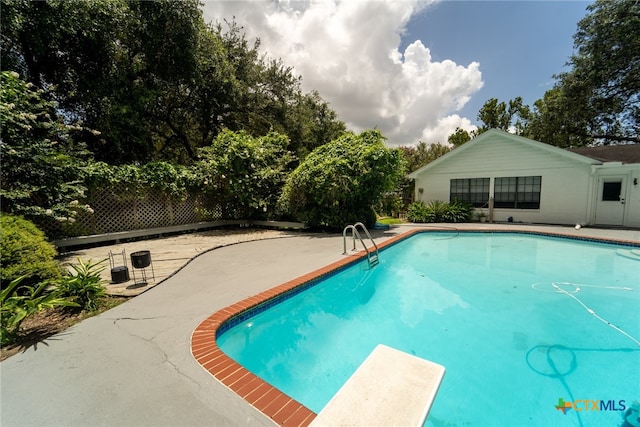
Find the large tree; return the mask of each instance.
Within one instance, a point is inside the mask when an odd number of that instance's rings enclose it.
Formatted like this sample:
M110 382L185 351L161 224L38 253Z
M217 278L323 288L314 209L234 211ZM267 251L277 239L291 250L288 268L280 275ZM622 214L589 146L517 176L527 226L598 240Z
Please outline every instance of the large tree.
M83 145L72 137L78 127L65 124L57 115L54 102L47 99L47 93L20 79L16 72L0 72L0 120L2 124L0 139L0 150L2 154L2 167L0 171L0 205L2 212L21 215L41 225L49 221L73 221L78 210L90 208L77 203L82 198L85 188L83 184L85 162L90 159Z
M403 146L399 147L405 161L407 173L410 173L435 160L450 151L452 151L450 147L439 143L427 145L425 142L421 141L414 147Z
M336 112L330 108L329 104L322 99L318 92L314 91L306 94L299 92L289 104L285 114L285 123L283 131L290 137L289 149L297 154L298 158L302 160L313 150L337 138L346 131L345 123L338 119Z
M530 117L530 110L528 106L524 104L521 97L517 97L507 102L501 102L495 98L490 99L481 107L477 119L483 123L477 130L476 134L480 134L492 128L513 132L517 134L522 134L525 130Z
M448 143L452 145L456 148L464 144L470 140L476 134L475 130L470 133L464 129L457 127L453 134L449 135L448 139Z
M614 143L619 142L640 142L640 59L640 0L598 0L588 7L589 14L578 23L578 29L574 37L574 52L569 61L570 70L559 75L557 87L564 105L564 109L568 112L566 125L570 127L571 120L586 124L570 131L586 142Z
M299 77L279 60L259 55L259 41L250 42L234 22L212 26L205 24L198 1L81 0L73 2L54 0L35 2L24 0L2 0L2 70L17 71L24 80L34 83L40 89L50 89L64 118L82 120L87 127L100 130L100 136L88 133L82 136L97 159L111 163L145 162L153 160L167 160L187 163L197 159L198 148L208 145L222 129L243 130L254 136L264 135L272 130L290 135L290 150L304 155L320 144L326 143L343 131L345 127L317 94L302 94Z
M494 98L488 100L479 111L478 118L482 123L478 130L478 134L493 127L562 147L601 144L639 142L640 124L640 36L640 0L598 0L588 7L589 14L579 22L574 38L574 53L567 64L570 70L555 76L557 81L554 87L546 92L543 98L536 101L532 108L523 104L520 96L507 102L500 102Z
M544 97L536 101L528 123L522 134L523 136L552 145L565 148L586 145L592 142L588 135L588 120L582 116L574 114L571 107L571 103L561 88L557 87L545 92Z
M60 101L66 104L71 104L108 76L112 69L116 46L115 41L126 28L127 10L126 1L106 0L71 2L59 0L33 2L28 0L2 0L1 26L2 69L16 71L25 80L34 84L41 89L54 85Z
M195 71L195 57L201 12L197 1L147 2L116 0L83 1L71 2L55 0L36 2L25 0L3 0L2 26L10 28L2 38L3 47L2 68L14 70L38 87L51 89L64 116L82 120L86 125L101 131L101 136L84 135L86 140L98 159L115 162L146 161L152 158L154 150L153 131L160 125L153 113L169 87L171 93L179 88L188 86Z

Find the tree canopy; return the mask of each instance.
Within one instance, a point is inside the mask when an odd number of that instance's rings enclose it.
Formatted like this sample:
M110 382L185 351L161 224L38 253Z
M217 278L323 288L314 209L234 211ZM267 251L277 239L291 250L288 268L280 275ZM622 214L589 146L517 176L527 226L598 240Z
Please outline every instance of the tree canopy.
M636 0L597 0L588 7L589 14L578 23L578 28L574 38L574 52L569 61L570 71L558 75L558 83L556 87L570 115L569 120L577 120L580 125L570 131L583 138L606 143L624 141L639 142L640 122L640 2Z
M83 195L85 187L83 182L85 163L90 157L82 144L73 139L71 135L79 129L66 124L57 118L53 102L47 99L47 93L21 80L15 72L0 72L0 120L2 124L1 130L0 149L2 153L2 167L0 171L0 204L3 212L8 212L33 218L55 218L61 221L73 221L78 210L85 208L77 202Z
M473 137L470 133L463 129L458 127L453 134L449 135L448 140L449 144L456 148L460 146L469 141Z
M489 99L481 108L478 114L478 120L484 123L478 129L477 134L481 134L487 130L494 128L506 131L512 131L517 134L523 134L530 116L529 106L524 105L521 97L517 97L507 103L501 102L495 98Z
M505 103L493 98L488 100L479 111L478 120L482 123L475 134L479 134L490 128L498 128L561 147L617 143L640 143L640 39L640 0L597 0L587 8L589 13L578 24L574 39L574 53L566 64L571 69L555 76L556 84L531 106L524 105L520 96ZM453 135L455 144L459 135Z
M410 173L438 158L450 151L451 147L439 143L427 145L425 142L421 141L414 147L407 147L403 146L399 147L405 161L407 173Z
M273 130L290 136L290 150L301 156L338 136L345 130L345 126L317 93L304 94L301 90L299 77L278 59L269 59L258 54L259 40L251 43L234 21L213 25L205 24L198 0L170 1L82 0L72 2L57 0L34 2L27 0L2 0L2 70L17 72L22 79L50 92L60 116L68 122L80 122L86 127L99 130L100 135L84 131L80 137L98 160L114 164L160 160L188 163L198 158L198 147L207 146L224 129L243 130L254 136L264 135Z

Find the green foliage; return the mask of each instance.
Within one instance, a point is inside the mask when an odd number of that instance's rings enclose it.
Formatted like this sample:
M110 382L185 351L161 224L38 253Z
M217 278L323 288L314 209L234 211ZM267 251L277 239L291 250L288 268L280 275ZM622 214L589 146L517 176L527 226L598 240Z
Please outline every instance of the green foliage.
M128 161L150 161L155 147L153 133L165 119L155 109L168 87L175 89L192 77L195 59L193 55L199 29L204 27L197 1L146 2L115 0L84 0L71 2L55 0L35 2L24 0L9 1L12 14L2 14L3 29L6 23L10 30L3 35L3 67L17 71L40 88L53 86L60 106L69 116L78 118L91 127L103 131L100 135L87 135L87 141L98 159L120 163ZM169 134L166 139L176 140L175 134Z
M517 97L507 103L498 101L498 99L494 98L489 99L481 108L478 114L478 120L484 124L478 128L477 134L480 134L490 129L494 128L506 131L512 131L518 135L522 134L525 130L531 115L530 108L524 104L521 97Z
M140 163L161 160L184 164L196 161L198 148L206 146L224 129L243 130L254 136L263 135L271 130L291 136L290 151L304 155L314 148L331 140L344 130L344 125L317 93L303 94L300 88L300 77L280 61L268 59L259 53L259 41L251 42L246 38L243 29L234 22L212 26L206 23L198 0L163 1L88 0L60 1L3 0L1 51L1 69L15 71L39 88L52 88L59 108L65 116L80 119L88 126L101 132L82 132L83 139L97 160L113 164Z
M336 114L316 91L306 94L299 94L295 96L295 103L285 108L285 126L283 130L290 138L289 150L297 154L298 158L302 160L313 150L341 136L346 130L345 124L337 118Z
M294 157L287 149L288 138L284 135L273 132L261 137L255 138L243 131L237 132L225 130L215 139L210 147L200 149L201 160L195 165L195 175L203 184L203 190L223 206L223 217L247 218L272 215L275 211L278 197L281 192Z
M420 141L415 147L407 147L403 146L399 147L406 163L406 168L408 173L413 172L451 151L451 148L445 145L437 143L428 145L424 142ZM449 142L451 143L451 138Z
M544 97L535 102L531 119L523 135L523 136L552 145L564 148L587 145L592 141L588 136L588 120L579 117L567 108L571 103L563 89L556 87L545 92Z
M8 286L4 287L0 292L0 343L3 345L11 343L17 337L21 325L24 320L30 316L44 309L53 308L63 306L75 306L76 304L65 298L59 296L58 292L49 290L47 282L43 282L36 286L20 286L24 277L20 277L11 281Z
M347 133L335 140L314 150L306 158L289 176L279 203L281 209L313 227L324 227L334 229L340 229L348 224L361 221L368 225L375 224L375 214L372 207L376 205L384 193L394 188L403 174L404 165L399 151L386 148L383 143L384 138L378 130L363 131L358 135Z
M578 23L578 28L574 38L574 52L568 64L572 69L557 76L558 80L556 87L560 89L563 95L563 108L568 114L566 125L571 127L571 121L585 122L587 132L578 135L599 142L612 142L623 141L640 142L638 135L640 127L640 40L640 2L629 0L597 0L587 7L589 14Z
M53 245L47 242L43 232L38 229L33 223L18 216L3 214L0 218L0 246L1 254L0 277L3 285L22 277L24 286L32 286L43 281L59 278L62 273L61 269L55 259L56 251Z
M90 261L84 262L78 258L78 264L72 264L71 267L74 271L69 273L62 279L57 287L59 295L73 302L83 310L90 311L97 310L99 301L106 296L106 290L103 284L100 274L106 267L103 265L105 260L94 262Z
M384 194L380 201L376 210L377 214L382 214L394 217L398 217L404 206L403 204L402 193L394 191L395 192L389 192Z
M142 196L150 189L166 194L177 199L182 199L187 196L190 189L199 187L199 182L192 169L184 166L171 164L166 162L151 162L140 166L136 165L124 165L114 166L101 162L95 162L88 166L86 182L89 188L111 189L118 188L120 192L124 188L124 193L113 193L113 196L123 199Z
M458 200L454 200L454 202L448 204L446 208L442 217L444 222L461 223L468 222L471 220L473 213L473 209L471 205L460 202Z
M532 109L522 103L522 99L518 97L506 103L493 99L486 101L477 117L483 124L478 130L478 134L492 128L511 131L523 136L561 147L616 143L639 143L640 115L640 60L640 2L629 0L597 0L587 8L590 13L579 22L574 38L574 53L567 64L570 70L554 76L557 80L555 86L546 92L543 98L535 102Z
M2 167L0 171L0 202L2 211L24 216L39 223L55 220L60 221L73 221L78 211L86 208L77 202L84 193L84 164L87 160L87 152L71 138L71 132L78 128L66 124L56 116L54 103L46 100L46 93L19 79L15 72L1 72L0 77L0 119L2 123L0 147L2 154Z
M463 129L458 127L453 134L449 135L448 140L449 144L453 145L455 149L456 148L462 145L470 140L475 134L475 132L470 133Z
M426 204L421 200L417 200L409 205L409 207L407 210L407 219L412 222L418 223L429 222L434 222L429 219L431 218Z
M404 222L402 219L396 218L392 218L385 217L381 218L378 218L376 222L382 224L392 225L401 224Z
M410 222L419 223L428 223L445 222L458 223L467 222L471 219L473 211L472 207L466 204L456 201L449 203L437 200L433 200L426 204L422 201L417 201L410 205L408 209L407 217Z

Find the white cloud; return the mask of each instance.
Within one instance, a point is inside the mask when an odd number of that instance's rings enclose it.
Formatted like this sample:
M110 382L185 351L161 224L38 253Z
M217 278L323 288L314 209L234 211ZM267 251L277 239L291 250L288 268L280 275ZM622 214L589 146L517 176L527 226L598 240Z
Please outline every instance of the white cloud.
M459 127L468 131L476 130L477 126L473 125L469 119L461 117L455 114L440 118L439 118L434 126L426 127L423 130L420 140L431 143L432 142L439 142L445 144L447 143L448 136L452 134L458 126Z
M381 130L391 145L416 144L420 139L428 143L444 142L457 126L472 131L471 121L455 114L483 84L478 62L473 62L465 67L449 60L433 61L429 49L419 40L415 40L400 53L401 38L411 17L419 12L428 13L428 2L413 0L317 0L297 1L256 0L252 1L204 1L204 18L213 22L234 19L243 26L249 38L260 38L262 49L270 56L280 59L302 76L302 86L305 91L317 90L349 128L358 131L375 127Z

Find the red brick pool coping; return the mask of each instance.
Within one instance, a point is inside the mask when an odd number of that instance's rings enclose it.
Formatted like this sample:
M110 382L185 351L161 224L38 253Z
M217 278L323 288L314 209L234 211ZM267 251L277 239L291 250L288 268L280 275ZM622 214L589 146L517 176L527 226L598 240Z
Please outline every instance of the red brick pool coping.
M249 371L222 352L216 343L216 334L219 327L229 320L252 308L274 299L300 286L360 260L366 257L366 252L362 251L338 261L236 303L214 313L197 326L191 337L191 352L200 365L217 379L280 426L308 426L317 414ZM637 246L639 242L576 236L560 233L516 230L510 229L466 229L459 232L472 232L495 233L509 232L523 234L530 234L609 243L626 244ZM451 231L451 228L433 228L428 230L417 228L388 239L377 245L380 249L398 242L417 233L436 231Z

